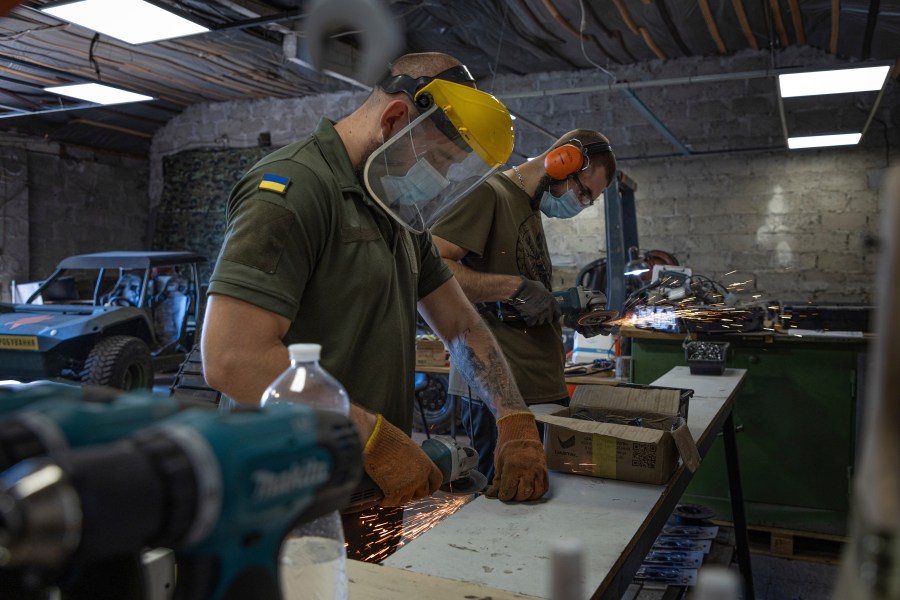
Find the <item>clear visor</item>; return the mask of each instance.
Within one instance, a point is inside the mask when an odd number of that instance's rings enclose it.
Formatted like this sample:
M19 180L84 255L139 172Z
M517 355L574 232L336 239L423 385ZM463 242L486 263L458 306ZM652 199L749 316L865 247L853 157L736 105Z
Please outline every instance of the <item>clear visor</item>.
M433 106L388 140L370 155L365 164L364 179L367 189L376 202L383 207L392 218L414 233L421 233L434 222L461 198L481 183L496 169L488 164L457 134L452 140L444 133L447 123L437 120L444 115Z

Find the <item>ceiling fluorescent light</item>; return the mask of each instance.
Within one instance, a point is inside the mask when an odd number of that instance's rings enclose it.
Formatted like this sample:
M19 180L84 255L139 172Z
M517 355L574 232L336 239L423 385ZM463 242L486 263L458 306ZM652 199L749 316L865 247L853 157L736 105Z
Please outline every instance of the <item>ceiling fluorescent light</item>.
M779 90L783 98L817 95L871 91L876 91L882 88L890 67L886 66L833 70L779 75Z
M153 100L153 97L95 83L87 83L62 86L46 87L45 91L75 98L99 104L106 105Z
M41 11L131 44L139 44L207 32L209 29L142 0L83 0L75 2L42 8Z
M823 135L800 137L791 137L787 139L789 149L796 149L811 148L831 146L854 145L859 143L862 133L848 133L846 134Z

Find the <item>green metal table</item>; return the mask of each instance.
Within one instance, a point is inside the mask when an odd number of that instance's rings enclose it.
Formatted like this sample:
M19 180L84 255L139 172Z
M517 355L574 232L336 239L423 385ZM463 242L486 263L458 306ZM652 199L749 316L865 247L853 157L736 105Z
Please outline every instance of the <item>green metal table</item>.
M748 369L747 380L735 402L734 419L748 524L845 536L849 505L849 489L854 465L858 411L868 338L798 337L765 332L704 336L699 339L731 342L727 367ZM686 335L623 329L622 334L632 338L632 376L635 383L649 383L675 366L686 364L682 343ZM688 487L683 500L713 507L719 519L732 520L723 448L721 439L716 442Z

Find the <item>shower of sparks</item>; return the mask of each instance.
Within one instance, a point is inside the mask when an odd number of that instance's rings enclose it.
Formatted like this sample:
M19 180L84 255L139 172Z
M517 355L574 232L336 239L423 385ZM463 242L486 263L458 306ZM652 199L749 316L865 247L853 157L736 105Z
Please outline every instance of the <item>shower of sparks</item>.
M747 310L714 305L701 308L697 306L675 306L655 307L646 305L644 306L635 306L621 318L606 322L605 326L618 326L625 325L640 328L654 327L659 328L671 328L680 320L709 323L717 323L724 329L744 330L745 322L753 320L754 313Z
M404 505L404 516L402 525L379 522L378 517L374 515L364 523L369 531L364 548L372 553L361 560L370 563L379 563L400 548L421 535L458 510L474 498L475 494L462 496L445 495L439 493L430 497L412 501Z
M438 523L453 514L474 497L473 495L467 496L449 496L434 497L409 503L404 514L403 539L402 544L408 543L433 527Z

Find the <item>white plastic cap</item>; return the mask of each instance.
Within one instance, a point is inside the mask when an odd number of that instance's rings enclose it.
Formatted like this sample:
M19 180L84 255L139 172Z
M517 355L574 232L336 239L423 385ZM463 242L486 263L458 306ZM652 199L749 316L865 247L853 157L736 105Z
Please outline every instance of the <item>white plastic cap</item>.
M291 360L301 362L317 361L320 360L321 348L321 344L307 344L292 344L288 346Z

